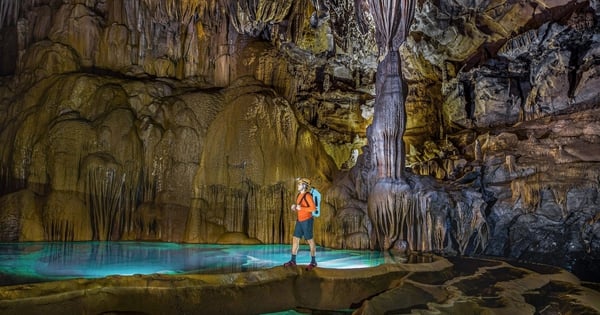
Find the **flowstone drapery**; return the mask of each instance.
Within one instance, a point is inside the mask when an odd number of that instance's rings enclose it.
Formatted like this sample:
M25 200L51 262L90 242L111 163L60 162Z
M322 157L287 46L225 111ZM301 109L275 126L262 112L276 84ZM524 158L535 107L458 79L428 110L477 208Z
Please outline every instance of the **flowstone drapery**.
M415 2L411 0L394 1L390 0L374 0L370 2L376 26L376 36L380 52L380 60L376 85L375 116L368 132L371 154L371 188L368 194L367 207L369 217L372 223L370 234L370 247L385 250L394 248L403 250L424 251L449 251L463 254L484 249L488 235L488 229L484 216L485 203L481 194L467 189L457 192L455 188L448 186L440 186L426 178L405 174L405 145L403 138L406 127L405 101L407 96L407 87L401 76L401 63L399 49L407 36L413 16Z
M371 247L377 247L388 250L399 237L394 212L399 210L395 203L388 200L391 196L401 193L407 189L401 184L405 155L403 138L406 122L404 103L406 96L406 86L401 77L399 51L400 46L406 38L409 29L413 14L415 2L411 0L371 0L370 4L376 27L376 37L380 52L380 62L378 66L376 85L375 115L368 134L372 157L372 162L376 172L376 182L369 195L368 206L369 216L374 224Z
M380 52L380 62L378 66L376 86L375 114L371 128L369 138L371 145L378 179L389 178L397 180L401 178L405 163L404 159L405 155L403 137L406 125L406 118L404 104L406 97L406 86L401 77L401 64L399 52L399 48L406 38L409 29L413 14L415 2L411 0L372 0L370 3L376 26L376 37Z

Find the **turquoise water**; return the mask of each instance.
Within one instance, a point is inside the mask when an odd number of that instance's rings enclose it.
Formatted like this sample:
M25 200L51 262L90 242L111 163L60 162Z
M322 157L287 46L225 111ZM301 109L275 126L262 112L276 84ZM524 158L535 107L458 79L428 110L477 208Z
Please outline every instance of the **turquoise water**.
M27 242L25 243L0 243L0 285L49 281L78 278L98 278L114 275L207 273L230 273L266 269L281 265L290 259L290 245L226 245L204 244L184 244L160 242ZM383 253L376 251L336 250L317 247L317 258L319 267L340 269L372 267L382 264L384 260ZM302 245L297 260L298 264L308 264L310 260L308 246Z

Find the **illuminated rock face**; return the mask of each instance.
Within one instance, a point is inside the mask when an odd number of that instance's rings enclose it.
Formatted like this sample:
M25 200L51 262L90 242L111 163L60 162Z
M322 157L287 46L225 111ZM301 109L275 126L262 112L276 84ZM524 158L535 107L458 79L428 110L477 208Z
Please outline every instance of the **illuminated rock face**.
M324 213L317 222L316 238L322 246L372 248L377 241L406 249L490 254L531 259L591 270L600 250L600 202L597 197L600 154L598 58L599 54L597 2L549 1L542 3L424 2L416 6L414 23L400 52L403 79L406 84L406 166L411 169L404 183L375 183L366 128L373 122L378 49L368 0L338 1L235 1L111 1L7 1L0 14L0 219L1 241L110 239L212 242L235 234L243 242L288 242L293 219L287 209L295 193L292 178L310 176L325 194ZM396 208L386 223L374 224L367 210L374 201ZM370 193L384 185L397 192L369 200ZM389 230L390 239L373 239L375 231Z

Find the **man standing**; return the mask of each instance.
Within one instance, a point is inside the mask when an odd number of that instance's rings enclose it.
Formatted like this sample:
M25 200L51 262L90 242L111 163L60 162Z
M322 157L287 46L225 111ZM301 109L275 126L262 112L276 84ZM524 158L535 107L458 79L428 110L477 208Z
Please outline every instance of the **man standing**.
M291 260L283 265L287 267L292 266L296 266L296 257L299 247L300 240L303 236L308 243L310 247L311 263L307 266L306 270L311 270L317 266L316 257L316 246L313 237L313 227L314 219L312 214L316 209L316 207L312 195L309 193L310 189L310 180L306 178L299 178L297 181L298 194L296 198L296 204L291 206L291 210L297 212L297 220L295 226L293 237Z

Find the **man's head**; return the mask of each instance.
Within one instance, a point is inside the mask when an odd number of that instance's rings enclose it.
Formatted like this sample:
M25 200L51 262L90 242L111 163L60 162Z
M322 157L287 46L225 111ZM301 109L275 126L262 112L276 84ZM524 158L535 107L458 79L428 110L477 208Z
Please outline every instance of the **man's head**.
M300 191L305 190L305 191L309 189L310 185L310 179L306 178L298 178L296 179L298 190Z

